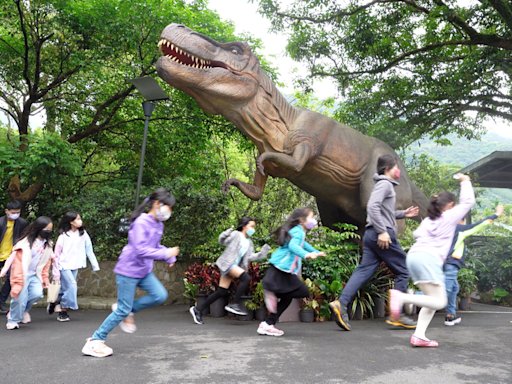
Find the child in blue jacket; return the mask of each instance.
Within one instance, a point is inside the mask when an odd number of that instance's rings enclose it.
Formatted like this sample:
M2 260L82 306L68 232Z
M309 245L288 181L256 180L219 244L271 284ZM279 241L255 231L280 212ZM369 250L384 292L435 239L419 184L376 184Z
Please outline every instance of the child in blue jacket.
M272 255L269 261L271 265L267 271L262 281L262 286L265 292L265 302L270 313L264 322L260 323L257 332L262 335L281 336L285 333L275 327L277 320L290 304L293 298L301 298L309 296L309 289L297 275L300 273L303 259L314 259L320 256L326 256L325 252L320 252L305 241L306 231L314 228L317 224L313 211L309 208L300 208L295 210L285 223L274 232L277 242L280 246Z
M446 307L446 315L444 324L448 326L452 326L461 322L461 318L456 315L456 301L459 290L459 285L457 279L460 268L463 266L466 252L465 245L465 239L477 233L482 231L498 217L503 213L504 208L501 204L496 207L495 214L487 217L481 221L471 225L466 225L465 219L458 223L451 248L448 254L444 268L446 289L447 291L448 303Z

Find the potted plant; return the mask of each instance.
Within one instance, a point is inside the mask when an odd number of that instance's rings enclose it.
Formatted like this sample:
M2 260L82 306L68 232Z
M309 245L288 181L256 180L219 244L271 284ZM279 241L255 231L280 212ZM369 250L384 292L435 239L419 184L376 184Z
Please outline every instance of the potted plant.
M331 319L331 313L328 304L332 301L336 300L340 296L343 289L343 284L341 281L335 280L329 283L329 282L323 280L319 280L315 283L323 293L323 297L320 301L319 299L320 309L317 317L317 321L323 321L327 319Z
M214 292L218 287L218 283L220 279L220 275L217 269L213 265L208 262L201 264L195 262L194 264L190 265L187 271L185 271L185 278L189 284L193 284L197 286L197 292L195 296L197 304L201 304L202 300L206 300L206 296ZM212 312L212 307L214 307L215 313L211 313L213 317L220 317L225 315L225 312L220 314L217 310L218 302L215 307L216 302L202 312L204 316ZM222 307L223 312L224 310L225 303L220 303ZM217 301L223 301L222 299Z
M460 302L459 307L460 310L466 310L470 309L470 296L472 292L476 290L476 283L478 279L473 270L464 268L461 268L458 275L459 291Z
M302 299L301 309L299 313L301 322L313 322L315 319L315 312L320 306L317 300L323 293L317 285L309 279L306 279L304 282L309 289L310 296Z
M261 282L260 265L257 263L249 263L247 272L251 278L248 290L248 296L241 296L241 304L247 308L247 315L243 316L237 315L237 319L246 321L254 319L254 310L264 307L264 295L263 290L261 287ZM258 287L259 286L261 290L260 292L256 292Z
M190 283L188 282L187 278L183 278L184 290L183 296L189 300L190 307L196 305L196 296L198 292L198 287L196 284Z
M253 294L252 295L252 299L244 303L246 308L251 311L254 311L254 317L256 320L263 321L266 319L268 312L265 306L264 297L264 292L262 287L261 282L257 283Z

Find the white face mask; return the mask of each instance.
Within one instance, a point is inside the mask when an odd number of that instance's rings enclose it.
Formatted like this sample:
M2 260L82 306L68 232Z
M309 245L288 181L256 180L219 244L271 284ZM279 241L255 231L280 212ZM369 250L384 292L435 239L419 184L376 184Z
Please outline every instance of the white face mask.
M9 220L13 221L17 220L20 216L20 214L18 213L14 214L10 214L8 215L9 219Z
M75 220L73 225L77 228L81 228L83 224L82 220Z
M167 221L171 216L172 212L166 210L162 210L163 205L161 205L156 212L156 216L157 220L163 222L163 221Z

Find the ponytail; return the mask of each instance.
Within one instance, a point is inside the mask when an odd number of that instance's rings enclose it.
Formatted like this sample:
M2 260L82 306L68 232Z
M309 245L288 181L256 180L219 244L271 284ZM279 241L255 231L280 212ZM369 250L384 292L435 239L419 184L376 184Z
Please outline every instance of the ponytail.
M428 209L427 215L431 220L435 220L441 216L447 204L451 203L456 201L455 195L447 191L432 195Z
M293 210L295 211L290 215L285 223L274 231L274 235L277 243L282 246L291 239L291 235L289 234L289 230L301 223L300 219L306 219L312 211L312 209L307 207L304 207Z
M151 195L143 201L143 203L136 208L129 217L130 221L133 221L143 213L150 210L153 205L155 201L160 201L162 204L167 205L172 208L175 203L175 197L164 188L159 188L151 193Z

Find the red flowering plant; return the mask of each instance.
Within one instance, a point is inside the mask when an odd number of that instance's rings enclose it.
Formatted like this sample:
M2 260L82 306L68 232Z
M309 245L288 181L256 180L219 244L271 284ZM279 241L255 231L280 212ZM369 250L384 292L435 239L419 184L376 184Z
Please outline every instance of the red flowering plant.
M198 288L198 293L209 294L217 290L220 278L220 274L217 268L208 262L201 264L195 262L194 264L190 265L187 271L185 271L185 278L188 283L196 285Z

